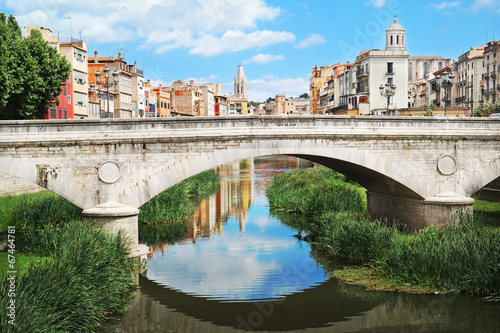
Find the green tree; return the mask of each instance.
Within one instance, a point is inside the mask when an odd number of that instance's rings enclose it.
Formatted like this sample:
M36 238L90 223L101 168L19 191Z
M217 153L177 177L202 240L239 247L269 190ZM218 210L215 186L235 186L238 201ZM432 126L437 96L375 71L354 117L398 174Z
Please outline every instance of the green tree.
M13 15L6 17L5 13L0 13L0 118L5 120L43 118L47 113L50 106L56 105L55 100L62 90L61 85L70 76L71 66L67 60L45 41L39 31L33 29L28 37L23 38L19 25Z
M500 102L497 102L493 103L484 103L480 105L474 110L473 115L473 116L478 117L487 117L491 114L496 113L500 113Z
M308 93L304 93L300 95L299 98L302 98L309 99L309 97Z

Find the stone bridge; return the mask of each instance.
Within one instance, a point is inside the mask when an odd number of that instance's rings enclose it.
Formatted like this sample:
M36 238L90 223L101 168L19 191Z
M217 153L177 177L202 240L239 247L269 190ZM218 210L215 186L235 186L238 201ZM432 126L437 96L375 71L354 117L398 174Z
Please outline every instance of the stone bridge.
M445 224L457 210L470 209L473 202L470 196L500 175L500 119L480 118L298 116L291 117L272 116L249 116L245 117L200 117L192 118L37 121L0 121L0 171L40 185L64 197L81 208L83 217L104 226L111 233L120 228L126 228L136 243L138 208L155 196L180 181L205 170L243 159L268 155L290 155L316 162L341 172L366 187L368 196L368 212L371 216L398 219L408 224L413 231L431 224Z

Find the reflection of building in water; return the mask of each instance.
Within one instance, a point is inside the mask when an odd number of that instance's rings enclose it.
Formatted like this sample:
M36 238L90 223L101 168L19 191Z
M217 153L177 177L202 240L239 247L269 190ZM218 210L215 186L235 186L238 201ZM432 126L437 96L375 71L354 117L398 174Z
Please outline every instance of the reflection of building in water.
M235 216L240 226L240 230L244 233L246 224L248 220L248 211L252 205L254 200L254 159L249 159L218 167L216 170L221 179L220 186L216 194L208 199L204 200L194 215L192 221L192 226L193 232L190 234L195 242L197 237L208 237L213 234L223 232L223 226L230 217Z
M209 198L202 201L200 205L193 214L190 220L190 226L187 238L195 242L198 237L209 237L214 234L222 234L224 225L231 217L235 217L239 225L240 231L244 233L249 217L249 209L253 205L255 198L256 179L254 175L259 174L258 188L265 189L276 175L288 170L309 167L312 163L304 160L286 157L278 157L273 156L243 160L219 167L215 170L221 179L219 188L215 194ZM162 247L169 245L161 245L154 250L165 249Z

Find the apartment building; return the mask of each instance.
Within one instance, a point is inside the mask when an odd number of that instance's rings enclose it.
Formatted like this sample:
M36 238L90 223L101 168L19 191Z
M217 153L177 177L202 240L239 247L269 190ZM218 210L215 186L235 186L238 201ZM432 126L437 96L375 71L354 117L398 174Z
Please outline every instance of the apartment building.
M457 75L455 84L456 94L455 105L459 107L464 107L468 108L472 111L482 103L482 89L481 82L483 74L484 51L485 45L473 48L459 56L457 63Z
M495 103L496 101L500 101L500 84L499 80L500 70L500 41L492 41L488 42L484 49L484 61L483 74L482 81L484 82L482 92L483 90L483 102L488 103Z
M146 105L145 88L145 84L144 75L143 71L137 68L137 60L134 63L136 70L136 75L132 75L132 118L142 118L146 117L146 111L145 109Z
M250 115L248 107L248 102L246 99L232 95L231 94L227 96L226 95L228 105L229 115Z
M319 101L319 97L321 93L324 89L326 85L328 80L331 80L334 76L334 72L336 67L342 64L336 64L328 66L326 65L319 67L315 65L312 70L310 80L309 78L310 90L309 95L311 99L312 103L311 108L313 114L318 114L320 108Z
M171 113L175 116L194 116L198 115L201 111L202 104L196 101L202 100L202 94L200 90L195 87L194 80L191 80L187 85L181 81L175 81L172 83L172 87L168 88L171 92L172 104L172 109ZM204 103L203 105L203 112L204 110Z
M24 26L26 35L30 34L32 30L38 30L49 45L55 48L59 54L63 55L70 64L72 68L70 78L62 86L63 90L61 96L58 97L59 105L55 107L50 108L46 119L75 119L98 118L98 114L93 113L89 114L88 95L88 90L89 86L88 79L87 42L72 38L64 39L57 36L53 36L50 29L39 26Z
M431 104L440 108L455 106L456 91L453 87L447 88L440 86L437 81L437 77L438 75L442 77L449 76L453 75L453 76L457 77L457 63L454 63L432 73L432 76L429 76L428 80L427 89L427 93L428 99Z
M215 95L215 104L214 108L215 116L225 116L229 115L229 107L227 99L227 97L222 95Z
M155 90L153 89L157 88L151 85L151 81L148 79L145 83L145 105L146 117L151 118L157 117L156 109L157 101L157 94Z
M137 91L139 83L134 85L133 82L139 82L138 76L143 78L142 71L138 70L136 61L133 65L128 65L119 51L117 56L113 57L98 57L98 52L94 51L94 57L88 59L89 73L89 82L95 84L97 91L97 97L100 101L108 95L113 96L111 105L108 110L108 100L104 104L105 112L115 118L133 118L138 116L137 109L138 102L133 97L134 93L139 96ZM95 75L98 71L101 75L101 86L97 85ZM108 73L108 89L104 86L106 83L106 70ZM111 104L111 96L109 101Z

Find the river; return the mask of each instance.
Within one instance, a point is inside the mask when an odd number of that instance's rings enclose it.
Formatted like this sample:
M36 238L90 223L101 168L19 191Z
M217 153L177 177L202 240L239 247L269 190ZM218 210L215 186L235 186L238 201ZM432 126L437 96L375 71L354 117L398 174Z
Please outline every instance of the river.
M102 332L232 332L236 331L343 332L494 332L500 327L500 306L462 295L409 295L400 293L365 291L363 287L346 285L329 276L328 272L314 259L315 255L307 243L299 242L293 237L297 232L283 226L277 218L270 216L265 191L274 176L285 171L309 166L308 162L289 157L263 157L239 162L217 168L222 183L216 194L203 201L193 216L188 238L174 245L159 245L148 259L148 270L138 278L140 287L133 297L130 311L120 320L108 321Z

